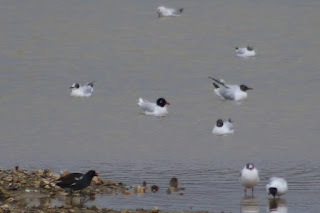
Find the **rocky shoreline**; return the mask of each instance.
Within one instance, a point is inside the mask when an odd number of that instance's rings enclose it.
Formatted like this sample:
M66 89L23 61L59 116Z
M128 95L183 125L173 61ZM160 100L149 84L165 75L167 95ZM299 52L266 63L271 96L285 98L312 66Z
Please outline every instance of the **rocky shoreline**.
M62 176L68 174L67 170L62 174L53 173L51 169L39 169L30 171L22 170L17 167L16 168L7 170L0 169L0 213L14 213L31 212L42 213L46 212L73 213L83 212L88 213L94 212L117 213L136 213L140 212L147 213L156 213L160 212L165 213L174 213L174 211L165 211L161 210L157 207L148 210L140 208L136 209L127 209L117 210L105 208L101 208L96 205L90 206L84 205L87 200L94 200L97 194L112 194L112 193L128 195L132 193L143 193L147 190L152 190L146 185L137 185L132 188L121 182L107 180L96 177L93 178L90 186L79 192L74 192L72 196L53 182ZM205 211L201 211L201 213L208 213ZM177 211L180 212L190 212L188 211ZM37 203L33 201L37 199Z

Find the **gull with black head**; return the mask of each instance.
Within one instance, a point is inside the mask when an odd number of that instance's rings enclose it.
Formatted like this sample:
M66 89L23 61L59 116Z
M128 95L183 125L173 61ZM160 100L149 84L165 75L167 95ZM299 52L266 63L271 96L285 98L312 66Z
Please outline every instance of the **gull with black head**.
M254 51L253 46L248 45L247 47L235 47L235 53L236 51L237 56L242 57L251 57L256 55L255 50Z
M91 96L94 89L94 83L95 81L88 83L82 86L78 83L73 83L71 87L68 88L71 89L71 93L70 94L71 96L80 97L89 97Z
M146 100L144 100L141 98L139 98L138 104L143 111L144 114L148 115L152 115L158 117L166 116L168 114L168 110L166 106L171 104L168 102L163 98L161 98L157 99L156 103L152 103Z
M288 190L287 181L285 179L277 177L271 177L269 180L268 184L266 185L266 189L269 195L271 194L274 198L277 196L279 197L285 194Z
M231 119L230 119L226 121L221 120L223 119L218 119L216 122L216 123L212 131L212 133L216 135L221 136L229 135L234 133L233 123L232 123Z
M215 88L214 90L215 94L222 98L224 100L232 100L239 101L247 99L248 95L247 92L248 90L252 90L253 89L243 84L239 85L228 85L222 78L220 81L214 78L210 77L207 77L215 81L213 84Z

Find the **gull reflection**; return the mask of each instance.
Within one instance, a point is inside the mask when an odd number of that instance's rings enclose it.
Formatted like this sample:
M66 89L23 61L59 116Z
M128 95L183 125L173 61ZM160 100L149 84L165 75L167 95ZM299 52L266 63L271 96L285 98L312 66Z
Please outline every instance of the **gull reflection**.
M241 203L241 213L258 213L259 211L259 203L257 199L253 196L246 196L242 198Z
M269 204L267 212L278 213L286 213L288 212L287 208L287 204L285 199L281 199L277 198L279 199L269 199Z

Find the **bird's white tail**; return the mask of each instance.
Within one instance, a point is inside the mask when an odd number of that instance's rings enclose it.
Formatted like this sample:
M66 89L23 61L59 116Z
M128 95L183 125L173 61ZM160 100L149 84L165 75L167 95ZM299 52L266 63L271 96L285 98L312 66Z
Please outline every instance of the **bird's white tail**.
M139 98L138 105L140 105L144 102L142 98Z

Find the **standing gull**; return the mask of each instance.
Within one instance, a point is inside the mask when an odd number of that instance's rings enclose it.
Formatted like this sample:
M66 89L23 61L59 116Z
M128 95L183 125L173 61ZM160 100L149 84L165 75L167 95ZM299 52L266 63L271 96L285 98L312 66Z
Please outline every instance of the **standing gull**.
M244 191L246 196L246 191L247 187L249 190L251 187L252 191L252 197L253 195L253 189L258 183L260 181L258 171L252 163L247 163L243 169L241 170L240 175L240 181L243 186L244 186Z

